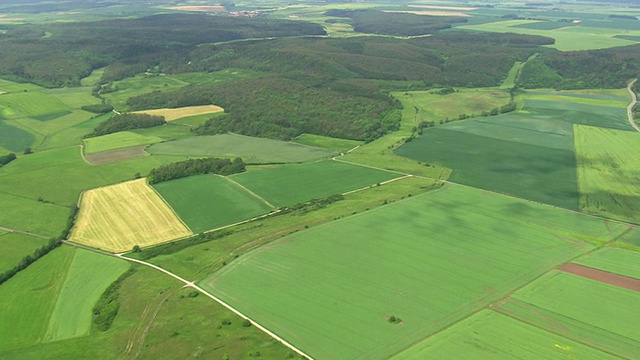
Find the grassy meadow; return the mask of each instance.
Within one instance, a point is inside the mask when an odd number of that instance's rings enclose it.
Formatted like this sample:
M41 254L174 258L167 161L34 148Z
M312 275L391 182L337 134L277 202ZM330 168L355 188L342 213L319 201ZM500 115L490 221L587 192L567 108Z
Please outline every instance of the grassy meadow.
M316 358L386 358L497 300L552 268L593 247L586 240L599 243L612 239L624 230L625 226L609 224L610 228L602 221L541 205L458 186L446 186L433 192L387 205L293 234L250 252L200 282L203 286ZM401 319L400 325L388 322L390 315Z
M0 193L0 202L2 205L2 210L0 213L0 226L33 233L39 235L49 237L57 237L66 225L67 219L71 212L70 207L61 206L56 204L47 203L33 199L2 193ZM38 222L33 220L38 218Z
M77 219L70 237L70 241L112 252L130 251L135 245L142 247L152 245L187 236L192 234L166 203L143 178L119 184L93 189L83 193Z
M574 126L576 155L578 166L577 170L580 193L580 207L582 211L615 219L636 223L640 223L640 176L638 172L640 161L636 155L640 150L640 135L636 132L615 130L596 127L576 125Z
M221 135L191 137L179 140L155 144L146 149L150 154L178 156L243 158L246 163L256 164L265 163L277 163L306 162L330 157L336 155L335 151L288 142L263 138L259 138L233 134L219 134Z
M289 206L314 199L322 198L355 190L400 177L397 173L344 163L338 161L327 160L318 162L301 164L280 165L230 176L233 180L257 194L268 202L277 207Z
M314 147L326 149L341 153L345 153L363 144L362 141L335 138L305 133L298 136L293 141L297 143Z
M81 336L89 335L92 326L93 312L93 307L108 286L112 283L130 267L126 261L78 248L75 252L48 323L48 327L44 338L44 342L58 341Z
M224 177L213 175L200 175L154 184L153 187L172 208L194 233L197 233L228 225L267 213L272 210L270 206L252 194L238 186Z

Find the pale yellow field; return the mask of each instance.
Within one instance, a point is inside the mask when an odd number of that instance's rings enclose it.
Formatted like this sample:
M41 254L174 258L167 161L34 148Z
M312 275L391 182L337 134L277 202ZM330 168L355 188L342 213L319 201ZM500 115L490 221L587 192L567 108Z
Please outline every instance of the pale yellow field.
M193 234L190 230L183 224L172 210L154 190L147 184L145 179L139 179L128 182L87 191L83 194L77 220L71 234L70 241L113 252L122 252L131 250L135 244L143 247L165 242Z
M164 116L166 121L171 121L190 116L201 115L220 112L225 110L219 106L213 105L203 105L201 106L193 106L178 108L167 108L147 110L136 111L132 113L142 113L150 115Z

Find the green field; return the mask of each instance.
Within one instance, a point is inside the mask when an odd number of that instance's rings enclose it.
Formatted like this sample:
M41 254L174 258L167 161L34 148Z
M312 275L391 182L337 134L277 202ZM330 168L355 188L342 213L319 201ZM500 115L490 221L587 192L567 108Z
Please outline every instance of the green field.
M585 344L570 340L556 334L550 333L496 312L488 310L484 310L431 337L392 357L393 360L426 359L444 359L454 354L457 358L490 360L497 359L591 359L595 360L604 359L618 359L620 358L592 348Z
M63 247L55 250L13 277L7 282L0 286L0 301L3 305L0 309L0 354L5 351L33 345L42 340L46 332L50 314L55 306L57 298L76 250L70 247Z
M423 121L439 123L448 119L457 119L460 115L465 114L469 116L479 116L484 111L490 112L493 108L498 108L509 103L510 97L509 92L505 90L495 89L456 89L459 91L445 95L436 94L436 90L424 91L392 92L391 95L402 102L404 107L403 117L413 119L414 124L418 124Z
M546 318L545 323L548 331L557 331L558 325L572 330L565 333L568 338L576 337L622 357L628 357L640 350L640 334L637 330L637 325L640 320L640 314L637 310L640 306L640 298L637 292L560 271L552 271L513 295L513 299L523 303L532 309L519 313L511 309L506 309L523 317L525 321L536 324L539 317L534 314L539 313Z
M272 210L265 202L223 177L214 175L198 175L152 185L184 222L193 232L197 233L228 225L267 213Z
M462 184L575 210L578 210L578 194L575 158L573 151L529 144L521 142L496 139L492 137L476 135L472 133L459 131L458 125L451 130L446 126L438 127L425 131L423 135L397 149L395 153L419 161L433 163L454 169L448 180ZM505 133L511 129L505 128ZM521 129L515 129L519 134Z
M289 206L314 199L335 195L384 182L402 176L396 173L349 164L337 161L327 160L313 163L284 165L266 168L262 170L248 172L231 176L232 179L254 192L276 207Z
M136 173L145 174L151 169L162 164L152 157L143 157L100 166L92 166L84 161L80 153L80 147L75 146L32 154L18 159L0 169L0 192L35 200L39 198L45 201L64 206L75 205L82 191L93 188L132 179Z
M298 136L293 141L297 143L314 147L326 149L331 150L336 152L345 153L363 144L362 141L353 140L336 138L305 133Z
M91 88L87 87L68 87L66 88L52 89L41 91L44 93L57 99L69 107L75 109L79 109L83 106L87 105L100 104L101 100L93 96Z
M640 252L612 247L607 247L579 258L573 261L574 263L626 276L640 279Z
M32 236L19 233L11 233L0 230L0 247L4 250L0 256L0 274L11 269L15 266L26 256L32 255L35 250L46 244L46 240Z
M33 92L13 93L4 94L0 96L0 118L8 119L22 117L27 117L44 116L48 114L58 114L69 110L69 107L59 100L52 96L40 92L32 91Z
M638 28L631 30L611 28L580 26L567 26L561 29L554 28L548 29L532 28L531 24L535 24L539 21L531 20L506 20L481 24L457 26L458 29L504 33L513 33L537 35L554 38L556 43L550 46L562 51L570 51L609 48L636 44L637 42L618 38L617 35L630 35L635 36L640 35L640 29Z
M603 216L635 223L640 223L640 177L638 173L640 166L640 159L636 156L640 151L640 134L636 132L607 129L595 127L575 125L574 129L576 154L578 166L578 183L580 191L580 207L582 211Z
M151 136L146 136L127 131L125 131L92 138L84 139L84 150L86 154L92 154L100 152L134 146L157 143L162 141L162 138Z
M0 226L28 232L48 237L57 237L66 225L67 218L71 212L71 208L32 199L1 193L0 194L0 204L2 204L2 210L0 213ZM38 222L33 220L38 218Z
M202 281L203 286L314 357L323 358L386 358L497 300L552 268L590 248L582 239L597 242L609 241L626 229L621 225L609 224L610 228L602 221L571 212L458 186L446 186L441 189L296 233L246 254ZM402 324L392 324L387 321L391 315L402 319Z
M8 152L14 152L18 153L24 150L27 146L31 146L35 140L35 136L27 131L17 127L8 124L6 120L0 120L0 150L4 149Z
M31 91L36 91L42 89L40 86L34 84L28 83L20 83L7 80L3 79L0 79L0 91L8 93L20 92Z
M336 154L335 152L319 148L302 145L290 142L232 134L224 134L209 136L200 136L152 145L148 149L148 153L156 155L190 156L235 158L240 156L247 163L255 164L272 163L306 162L330 157Z
M93 307L108 286L113 282L130 267L127 261L77 248L49 320L47 331L44 337L44 341L56 341L88 335L90 331L93 317Z

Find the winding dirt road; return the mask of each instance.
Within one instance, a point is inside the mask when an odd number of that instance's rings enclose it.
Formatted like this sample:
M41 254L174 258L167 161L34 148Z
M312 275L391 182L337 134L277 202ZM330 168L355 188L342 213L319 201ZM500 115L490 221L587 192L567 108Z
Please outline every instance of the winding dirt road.
M636 124L634 119L633 116L633 109L634 107L637 103L637 97L635 93L632 89L633 85L636 83L637 79L634 79L633 81L628 84L627 89L631 95L632 99L631 103L630 104L627 108L627 113L628 119L630 123L636 130L636 131L640 132L640 127Z

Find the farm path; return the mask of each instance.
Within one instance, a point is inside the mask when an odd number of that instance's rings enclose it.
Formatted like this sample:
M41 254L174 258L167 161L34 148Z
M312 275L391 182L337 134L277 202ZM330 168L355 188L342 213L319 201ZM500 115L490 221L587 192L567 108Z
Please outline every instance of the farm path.
M44 239L50 239L51 237L46 236L26 231L16 229L0 226L0 230L1 230L13 233L18 233L32 236Z
M636 130L636 131L640 132L640 128L636 123L633 116L633 109L634 107L637 103L637 97L635 93L632 89L633 85L637 82L637 79L634 79L633 81L628 84L627 89L629 92L632 98L632 100L630 104L627 108L627 113L628 119L630 123Z
M260 196L227 176L224 176L223 178L235 185L239 187L253 196L257 198L273 209L276 209L276 207L265 199Z

